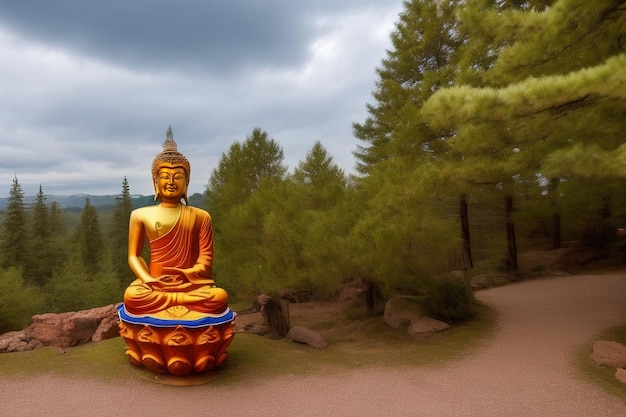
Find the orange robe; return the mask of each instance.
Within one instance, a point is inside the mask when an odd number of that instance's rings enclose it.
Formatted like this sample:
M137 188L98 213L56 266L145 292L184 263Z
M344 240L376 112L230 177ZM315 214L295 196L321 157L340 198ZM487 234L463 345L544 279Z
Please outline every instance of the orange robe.
M156 278L162 275L172 275L171 282L148 285L137 279L125 290L124 303L128 313L139 315L157 313L175 307L185 306L189 311L217 314L224 312L227 307L227 294L223 289L215 287L212 277L213 244L211 218L207 212L193 207L182 205L178 221L166 234L149 242L150 248L150 275ZM180 273L168 271L168 268L189 268L201 265L200 273L192 277L188 277Z

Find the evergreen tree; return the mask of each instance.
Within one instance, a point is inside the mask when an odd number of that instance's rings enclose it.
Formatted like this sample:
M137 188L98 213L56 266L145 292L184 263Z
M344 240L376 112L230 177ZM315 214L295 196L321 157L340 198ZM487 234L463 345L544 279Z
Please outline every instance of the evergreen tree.
M46 199L41 184L35 202L31 208L30 225L27 243L28 262L24 265L23 270L26 282L33 283L39 286L43 285L51 278L54 268L60 266L63 260L62 251L62 247L56 244L52 234L49 209L46 203Z
M287 168L283 164L283 152L279 145L262 130L256 127L243 144L236 142L230 147L228 152L221 157L217 168L213 170L206 193L207 205L213 219L213 227L216 252L214 274L227 277L223 282L229 293L234 295L254 288L267 262L260 251L264 241L263 223L265 214L271 210L272 204L268 199L273 199L275 194L271 191L282 185Z
M80 219L80 223L77 230L79 251L82 264L88 274L92 275L99 271L104 247L98 217L97 210L90 202L89 198L86 198L83 212Z
M50 204L49 217L49 229L52 236L57 238L63 236L66 231L65 221L64 223L63 214L60 205L55 201Z
M2 265L4 268L13 267L22 268L27 261L26 256L26 242L27 216L24 204L24 195L23 190L16 176L15 176L11 187L7 206L4 212L3 221L3 234L0 240L0 247L2 250Z
M263 180L283 179L287 169L283 164L284 154L282 148L273 139L269 139L267 133L258 128L254 128L252 133L243 143L235 142L229 149L227 153L222 155L218 163L218 167L213 170L209 181L209 185L205 193L209 210L213 215L222 216L231 208L246 201L249 196L260 187Z
M375 165L394 155L420 153L424 148L422 144L429 141L427 130L413 129L412 139L404 149L399 149L393 141L394 131L400 126L408 123L415 124L416 121L407 119L407 113L414 113L437 89L450 85L454 82L455 70L454 61L455 53L463 41L458 28L458 20L455 14L457 4L465 2L458 0L439 1L425 0L412 0L404 2L405 9L400 15L400 19L391 35L393 49L387 51L387 58L382 61L382 66L376 70L379 77L373 95L376 103L367 105L368 117L364 123L353 123L354 135L365 143L358 146L354 154L357 159L357 170L363 174L368 174Z
M38 193L37 193L35 202L31 208L31 223L32 237L43 239L50 237L49 216L48 207L46 204L46 198L43 192L42 186L40 184Z
M327 209L335 205L337 200L342 194L346 186L346 181L344 172L334 163L332 158L320 142L316 141L311 149L307 154L305 160L300 162L294 171L293 179L305 191L307 202L307 208L315 210L323 209Z
M622 2L611 0L591 3L580 0L560 0L544 11L530 10L514 13L499 13L495 9L486 14L492 37L507 40L508 47L500 51L491 68L482 75L484 88L453 87L439 90L421 109L421 117L447 138L445 158L455 165L457 178L467 182L500 184L509 208L510 199L518 193L522 184L535 182L536 191L562 194L563 188L560 184L578 182L580 178L594 178L605 194L601 201L614 192L609 178L623 175L623 165L625 114L623 86L626 75L623 48L619 46L626 20ZM583 214L579 209L589 207L587 197L575 203L579 216ZM536 178L543 178L554 187L550 189L542 187ZM561 207L556 197L548 202L554 207ZM560 232L560 225L555 224L554 233ZM553 218L558 220L562 217L555 211ZM577 16L576 23L572 25L572 16Z
M128 229L130 217L132 209L132 203L129 184L125 176L122 183L122 188L121 195L116 198L116 204L114 212L110 235L112 264L114 272L122 285L127 285L133 276L128 266Z

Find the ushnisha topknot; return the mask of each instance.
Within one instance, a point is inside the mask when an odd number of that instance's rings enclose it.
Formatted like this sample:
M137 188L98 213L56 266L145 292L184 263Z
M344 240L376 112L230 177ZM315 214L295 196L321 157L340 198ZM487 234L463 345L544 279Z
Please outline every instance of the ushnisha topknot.
M182 167L185 169L187 176L187 183L189 183L190 177L190 164L186 157L182 153L178 152L177 145L173 138L173 133L170 125L166 134L166 139L163 145L163 150L161 153L157 154L152 163L152 178L156 181L158 169L165 164L170 164Z

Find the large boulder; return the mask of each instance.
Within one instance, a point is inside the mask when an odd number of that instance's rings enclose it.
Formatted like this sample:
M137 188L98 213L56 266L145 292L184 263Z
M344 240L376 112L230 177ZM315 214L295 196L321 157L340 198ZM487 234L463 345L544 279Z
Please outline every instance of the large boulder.
M315 348L325 348L329 345L327 343L321 335L321 334L313 330L300 326L292 326L286 336L286 338L294 341L300 343L306 344Z
M386 304L383 319L386 324L396 329L406 330L409 335L414 336L426 335L444 330L448 328L449 324L425 315L419 297L407 296L398 296L390 299Z
M58 313L49 313L33 316L30 325L23 330L25 338L38 340L42 345L63 348L79 345L92 341L98 341L113 337L119 336L117 324L117 313L113 304L108 306L74 312Z
M399 297L394 297L386 302L383 319L385 323L395 329L407 329L414 321L418 321L424 314L424 311L417 297L403 296L397 296Z

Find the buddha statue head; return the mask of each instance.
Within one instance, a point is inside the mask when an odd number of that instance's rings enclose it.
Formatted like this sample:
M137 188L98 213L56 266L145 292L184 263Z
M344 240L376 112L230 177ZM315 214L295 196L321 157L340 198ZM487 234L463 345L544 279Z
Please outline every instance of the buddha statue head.
M190 164L186 157L178 151L176 143L173 138L173 133L170 125L166 134L166 139L163 145L163 150L154 159L152 165L152 175L155 191L154 199L156 202L159 198L166 199L178 202L182 199L187 203L187 191L190 178Z

